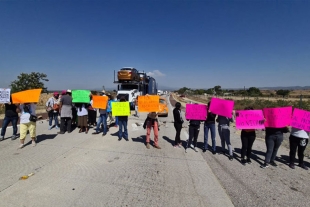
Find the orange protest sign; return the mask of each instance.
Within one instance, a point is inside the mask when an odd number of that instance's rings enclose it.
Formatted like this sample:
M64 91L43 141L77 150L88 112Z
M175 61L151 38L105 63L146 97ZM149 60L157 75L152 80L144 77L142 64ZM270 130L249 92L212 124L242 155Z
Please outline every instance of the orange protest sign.
M93 106L92 107L94 108L105 109L107 108L108 96L104 96L92 95Z
M17 103L35 103L39 102L40 96L42 89L29 89L31 90L27 90L15 93L12 94L12 100L14 104Z
M148 95L146 96L139 96L138 101L138 111L141 112L155 112L159 111L159 96L157 95Z

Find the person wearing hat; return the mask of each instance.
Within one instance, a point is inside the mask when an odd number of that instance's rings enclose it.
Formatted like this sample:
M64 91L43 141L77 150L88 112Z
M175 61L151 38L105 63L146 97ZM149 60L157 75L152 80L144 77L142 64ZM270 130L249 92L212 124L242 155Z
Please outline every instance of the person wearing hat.
M52 97L50 97L46 103L46 109L48 113L49 121L49 130L51 130L53 126L52 125L53 118L55 121L55 128L58 129L59 129L58 117L59 113L59 94L58 92L54 92Z
M59 107L61 119L60 130L61 131L57 133L59 134L64 134L65 132L65 125L67 125L67 132L70 133L71 133L71 129L72 113L72 103L71 90L67 90L66 95L63 95L60 101Z

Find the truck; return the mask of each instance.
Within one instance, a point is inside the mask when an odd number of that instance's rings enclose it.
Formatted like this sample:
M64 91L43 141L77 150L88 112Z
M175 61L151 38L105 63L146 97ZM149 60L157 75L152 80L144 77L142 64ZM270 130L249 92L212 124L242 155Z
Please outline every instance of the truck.
M139 71L140 79L139 81L134 81L120 82L115 80L115 70L114 73L114 84L118 84L117 89L117 99L120 99L120 97L125 97L126 101L129 101L131 109L134 109L135 104L136 96L149 94L150 95L157 95L157 86L156 81L153 77L147 76L145 72L143 71L144 72Z

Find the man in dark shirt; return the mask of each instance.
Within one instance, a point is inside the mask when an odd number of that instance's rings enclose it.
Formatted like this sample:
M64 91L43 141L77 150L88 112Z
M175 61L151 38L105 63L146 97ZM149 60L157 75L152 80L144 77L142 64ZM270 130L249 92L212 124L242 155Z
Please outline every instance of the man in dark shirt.
M18 119L17 106L14 104L12 104L12 100L11 98L10 102L5 104L5 117L3 121L1 133L0 141L4 140L5 132L6 134L6 129L10 122L12 123L13 129L13 137L12 135L11 139L14 140L17 138L17 125Z

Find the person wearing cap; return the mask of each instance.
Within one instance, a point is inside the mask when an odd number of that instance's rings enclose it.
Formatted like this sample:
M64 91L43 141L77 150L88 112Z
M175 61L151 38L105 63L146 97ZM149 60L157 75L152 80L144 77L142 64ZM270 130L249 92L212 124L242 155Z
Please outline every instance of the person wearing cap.
M52 97L50 97L46 103L46 109L48 113L49 121L49 130L51 130L53 126L52 125L53 118L55 121L55 128L58 129L59 129L58 117L59 113L59 94L58 92L54 92Z
M93 134L99 134L100 132L100 127L102 123L103 127L103 132L102 136L105 136L107 132L108 129L107 124L107 111L108 103L106 109L99 109L99 113L100 115L98 119L96 128L96 132L92 133ZM103 91L101 91L102 96L106 96L105 93L104 89Z
M57 133L59 134L64 134L65 132L65 125L67 125L67 132L70 133L71 133L71 129L72 113L72 103L71 90L67 90L66 95L63 95L60 101L59 107L61 119L60 130L61 131Z

